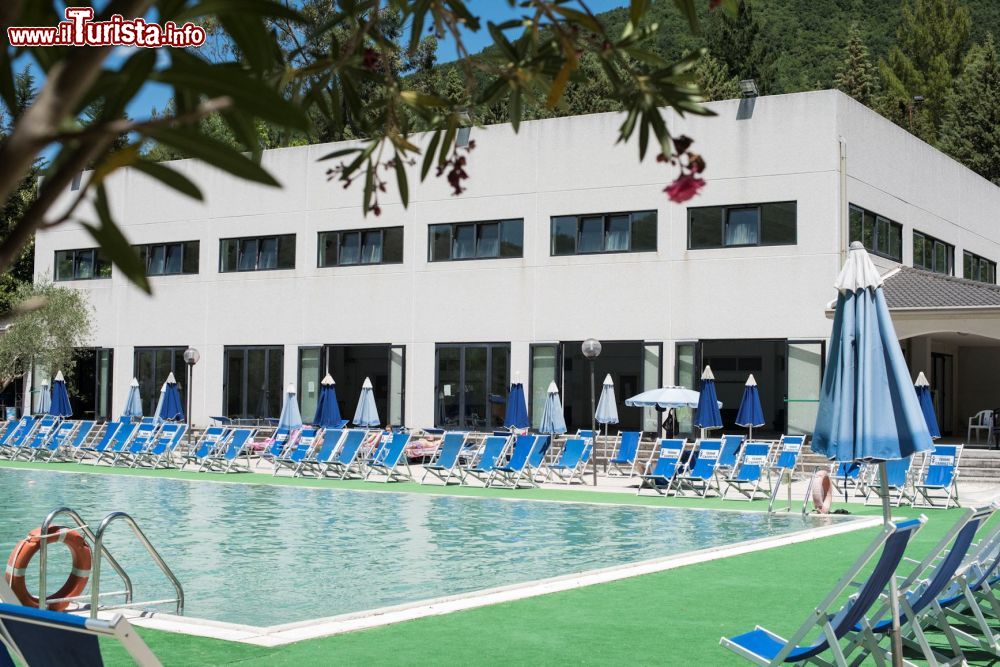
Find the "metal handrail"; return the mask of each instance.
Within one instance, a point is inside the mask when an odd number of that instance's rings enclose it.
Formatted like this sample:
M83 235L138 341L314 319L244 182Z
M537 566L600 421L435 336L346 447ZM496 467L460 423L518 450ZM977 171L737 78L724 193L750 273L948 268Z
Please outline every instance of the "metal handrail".
M104 534L112 522L119 519L123 520L128 524L164 575L169 579L176 592L176 614L183 614L184 604L184 593L180 582L132 517L125 512L113 512L105 517L98 528L94 541L96 554L93 565L92 584L91 592L92 600L90 614L92 618L96 618L99 604L100 572L102 554L107 554L110 562L115 563L103 545ZM126 602L131 604L131 594Z
M44 520L40 528L39 575L39 591L38 595L40 608L47 609L48 605L46 593L47 575L47 541L45 537L49 535L51 524L57 516L66 515L73 519L80 531L97 546L96 550L98 563L102 554L107 558L112 567L122 580L125 586L126 604L131 603L132 599L133 586L130 578L122 567L112 555L102 546L98 544L96 535L90 529L77 512L67 507L62 507L51 511Z

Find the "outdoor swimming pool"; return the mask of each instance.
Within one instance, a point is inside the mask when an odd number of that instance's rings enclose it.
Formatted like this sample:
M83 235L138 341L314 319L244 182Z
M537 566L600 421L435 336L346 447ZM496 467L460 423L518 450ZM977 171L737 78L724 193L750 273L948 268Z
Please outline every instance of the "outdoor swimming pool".
M5 554L55 507L70 506L95 525L108 512L119 510L132 514L184 584L187 616L260 626L318 618L526 582L668 556L755 539L779 536L831 523L832 518L670 508L508 500L205 482L190 482L159 478L0 469L0 546ZM110 531L106 542L133 577L137 600L170 598L172 590L123 524ZM70 565L66 549L51 549L50 591L59 586ZM107 567L102 578L105 591L121 588ZM28 580L36 579L37 566L33 561Z

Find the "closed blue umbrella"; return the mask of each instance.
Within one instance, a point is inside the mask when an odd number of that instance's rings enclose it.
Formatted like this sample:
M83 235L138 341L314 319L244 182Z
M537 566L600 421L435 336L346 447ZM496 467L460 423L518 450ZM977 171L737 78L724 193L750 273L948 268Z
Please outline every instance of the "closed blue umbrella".
M941 437L940 431L934 410L932 398L929 383L921 370L915 383L915 391L930 435L933 440Z
M549 384L547 398L545 402L539 429L540 433L546 433L554 435L566 433L567 429L557 386L554 381Z
M692 423L704 431L723 427L715 386L715 381L710 366L706 366L701 378L702 382L697 409Z
M613 381L610 374L607 374L602 386L602 391L597 405L595 417L598 423L607 425L619 423L619 419Z
M48 414L51 407L51 392L47 381L43 381L39 395L37 406L36 414Z
M318 398L316 411L313 422L315 426L327 428L332 428L340 424L342 420L336 393L335 383L331 375L328 372L321 383L320 393Z
M834 461L843 462L878 462L885 523L891 520L885 461L901 459L934 447L915 391L910 386L910 376L888 310L882 288L882 279L861 243L852 241L846 262L834 285L838 291L828 358L821 388L817 418L812 443L812 450ZM902 656L896 578L890 578L893 657Z
M749 429L748 439L752 439L752 429L761 426L765 425L758 387L754 376L750 374L745 385L744 391L735 421L736 425L750 428Z
M138 379L133 378L130 384L129 391L127 395L124 408L121 414L122 418L141 418L143 415Z
M286 388L285 397L277 426L277 428L286 428L291 431L302 427L303 423L297 399L295 385L290 383Z
M69 417L73 414L64 377L60 370L53 381L52 388L51 405L48 414L61 417Z
M355 426L370 427L374 427L379 425L380 421L373 394L373 385L367 376L364 381L355 414L352 421Z
M504 426L508 428L514 428L521 429L528 428L530 424L528 417L525 394L523 386L519 381L511 384L506 403L506 409L504 421Z
M184 421L184 411L177 383L172 371L168 376L161 391L162 395L161 404L156 416L162 421L169 421L173 420L180 421Z

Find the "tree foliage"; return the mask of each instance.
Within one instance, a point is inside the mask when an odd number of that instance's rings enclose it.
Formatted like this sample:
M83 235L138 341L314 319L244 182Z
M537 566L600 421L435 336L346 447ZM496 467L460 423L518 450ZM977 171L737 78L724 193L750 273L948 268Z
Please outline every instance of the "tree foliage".
M85 346L89 342L92 323L91 310L84 292L56 286L46 279L34 285L27 283L19 285L14 295L13 304L17 316L0 337L0 390L4 389L15 379L29 370L32 364L46 369L52 374L60 370L66 372L70 369L76 348Z
M726 66L730 75L738 80L755 79L762 94L767 94L775 91L773 71L774 58L773 43L764 33L760 23L754 13L752 0L738 0L735 15L717 14L709 21L706 36L708 50Z
M844 54L844 60L834 80L835 87L865 105L872 107L879 87L878 70L871 61L859 26L855 23L851 28Z

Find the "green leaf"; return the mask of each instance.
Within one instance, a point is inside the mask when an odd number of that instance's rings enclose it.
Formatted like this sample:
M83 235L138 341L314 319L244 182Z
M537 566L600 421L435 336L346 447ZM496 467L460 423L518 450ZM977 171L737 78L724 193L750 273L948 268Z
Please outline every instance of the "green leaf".
M688 20L690 29L693 34L700 34L700 28L699 21L695 5L693 0L674 0L675 4L682 13Z
M648 144L649 136L649 125L647 121L648 114L643 113L640 121L639 134L639 148L640 162L644 159Z
M0 98L2 98L8 110L17 109L15 87L14 80L13 67L8 49L5 47L0 49ZM6 43L6 38L4 35L4 40Z
M413 90L404 90L399 93L400 99L405 103L416 108L439 108L448 106L448 102L442 98Z
M404 208L408 206L409 201L408 180L407 182L406 168L403 157L397 152L394 159L394 163L397 179L397 185L399 189L400 195Z
M366 171L363 199L363 214L367 215L371 207L371 202L374 189L374 166L370 160L369 160Z
M363 150L363 149L356 147L351 148L341 149L327 154L317 159L317 161L322 161L334 159L359 152Z
M196 200L203 201L203 195L199 188L187 177L163 163L141 160L131 165L140 171L181 193Z
M121 231L115 223L111 215L104 186L101 184L96 187L96 194L94 202L94 209L100 221L100 225L96 226L90 223L82 223L100 246L105 255L120 269L131 282L148 294L152 293L151 287L147 277L145 266Z
M571 9L563 6L556 5L551 8L556 12L564 17L570 22L584 27L594 33L603 34L604 32L603 26L594 17L583 12Z
M437 130L433 134L425 154L421 170L421 181L425 180L430 169L434 162L437 148L441 138L441 131Z
M648 12L649 6L649 0L631 0L629 12L629 22L634 26L638 26L643 16Z
M509 115L511 124L515 132L519 131L519 126L521 121L523 109L522 104L521 92L520 88L515 88L511 93L509 103Z
M298 11L272 0L203 0L170 18L176 22L188 21L204 17L233 14L242 15L254 15L272 18L282 18L292 21L301 22L305 19Z
M183 153L197 158L209 164L240 178L280 188L280 183L258 164L227 144L201 134L194 128L173 129L156 128L146 130L147 136L177 149Z

